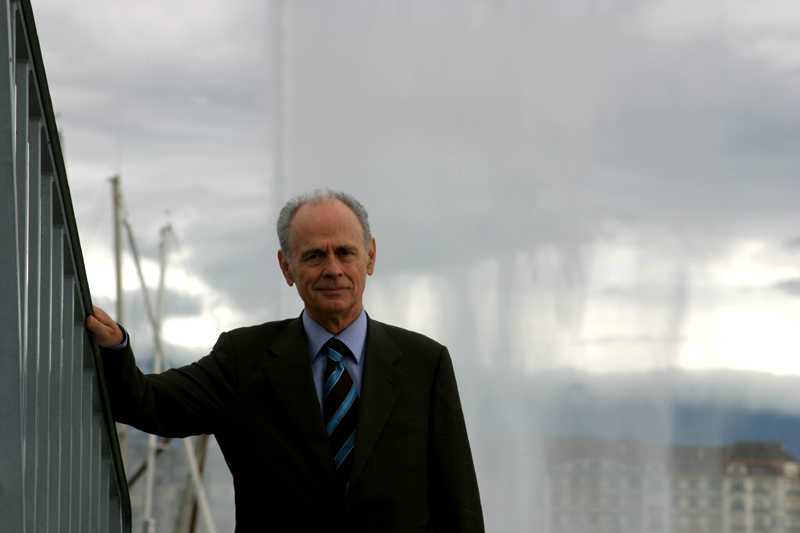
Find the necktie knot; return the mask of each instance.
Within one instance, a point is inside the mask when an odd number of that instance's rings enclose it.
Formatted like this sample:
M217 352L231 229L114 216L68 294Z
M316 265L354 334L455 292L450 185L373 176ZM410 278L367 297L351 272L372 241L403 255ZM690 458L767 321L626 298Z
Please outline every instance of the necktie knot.
M350 351L344 343L340 340L334 337L329 340L325 345L327 349L327 355L329 359L331 359L337 363L341 362L347 353L350 353Z

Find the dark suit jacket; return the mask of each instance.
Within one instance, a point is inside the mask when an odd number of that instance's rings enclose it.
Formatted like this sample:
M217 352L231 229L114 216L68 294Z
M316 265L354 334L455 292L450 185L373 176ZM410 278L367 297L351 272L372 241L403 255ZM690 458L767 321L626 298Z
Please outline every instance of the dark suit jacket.
M215 434L234 479L237 532L264 531L484 531L478 488L451 360L446 348L419 334L369 319L358 422L348 498L340 505L331 497L334 465L313 381L307 343L300 318L233 330L222 334L210 354L193 364L148 377L137 370L130 347L121 352L103 351L104 367L115 419L160 436L179 437L204 433Z

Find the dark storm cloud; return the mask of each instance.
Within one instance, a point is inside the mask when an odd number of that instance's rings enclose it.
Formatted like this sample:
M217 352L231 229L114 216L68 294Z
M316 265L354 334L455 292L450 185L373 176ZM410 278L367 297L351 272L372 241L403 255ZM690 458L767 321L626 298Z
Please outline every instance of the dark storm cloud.
M169 9L156 8L150 17L142 17L144 11L131 7L109 5L85 13L62 5L47 5L58 14L48 13L39 29L42 35L43 53L50 81L59 88L52 97L68 134L75 135L89 130L109 136L112 142L119 132L124 140L125 157L134 160L143 157L142 150L153 158L165 153L181 159L187 146L192 146L195 157L215 145L227 145L225 152L260 131L257 122L267 110L264 88L270 71L263 66L266 57L264 37L265 12L253 2L245 9L232 7L216 18L215 12L169 20ZM59 37L68 39L68 44L55 41ZM205 13L200 8L192 13Z
M794 278L782 281L774 285L774 288L789 295L794 296L800 296L800 278Z
M164 301L164 315L171 318L178 318L186 316L194 316L202 313L203 305L200 297L190 295L183 291L165 288ZM145 321L145 327L150 327L144 303L144 299L141 289L125 290L124 295L124 300L131 316L136 315L136 319ZM116 305L115 300L106 296L101 295L93 298L93 304L105 309L110 313L115 314ZM156 305L157 297L155 287L148 287L151 305Z
M604 140L604 162L620 174L631 176L628 180L608 180L605 192L613 209L614 203L639 217L672 225L701 224L710 237L723 228L759 217L774 222L789 213L800 199L800 186L794 177L800 169L800 160L794 147L800 142L800 105L792 94L789 73L776 72L764 63L737 57L719 41L702 41L675 51L639 50L624 91L617 125ZM791 228L777 228L778 236Z
M212 212L196 221L194 226L185 230L187 240L204 243L201 255L194 254L189 264L201 272L203 277L212 281L212 286L227 296L226 305L243 312L256 313L253 319L263 320L273 305L276 287L282 280L276 257L277 242L271 222L266 215L271 212L270 206L256 199L247 206L251 212L248 217L239 217L240 224L235 226L238 210Z

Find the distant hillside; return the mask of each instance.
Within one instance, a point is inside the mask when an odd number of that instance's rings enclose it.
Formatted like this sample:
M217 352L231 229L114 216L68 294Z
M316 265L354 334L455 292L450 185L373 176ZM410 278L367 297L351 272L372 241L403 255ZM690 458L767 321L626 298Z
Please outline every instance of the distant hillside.
M630 437L641 441L662 444L689 444L722 445L741 440L778 440L784 442L788 451L800 459L800 377L730 370L692 371L671 369L653 372L624 374L597 374L572 370L555 371L528 376L498 371L480 372L470 369L459 376L471 436L480 439L506 438L522 441L535 440L539 437L573 435Z
M694 406L690 405L678 405L673 408L673 444L692 444L713 445L728 444L738 441L781 441L786 445L786 449L796 458L800 459L800 417L769 411L750 411L740 407L705 405Z

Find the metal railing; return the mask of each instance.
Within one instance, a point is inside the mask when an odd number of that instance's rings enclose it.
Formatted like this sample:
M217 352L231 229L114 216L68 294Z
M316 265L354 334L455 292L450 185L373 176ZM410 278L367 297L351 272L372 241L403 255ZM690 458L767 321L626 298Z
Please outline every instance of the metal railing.
M0 70L0 529L4 532L128 532L131 527L130 501L113 421L108 404L98 347L91 341L83 324L91 303L60 145L29 0L0 0L0 54L9 59Z

